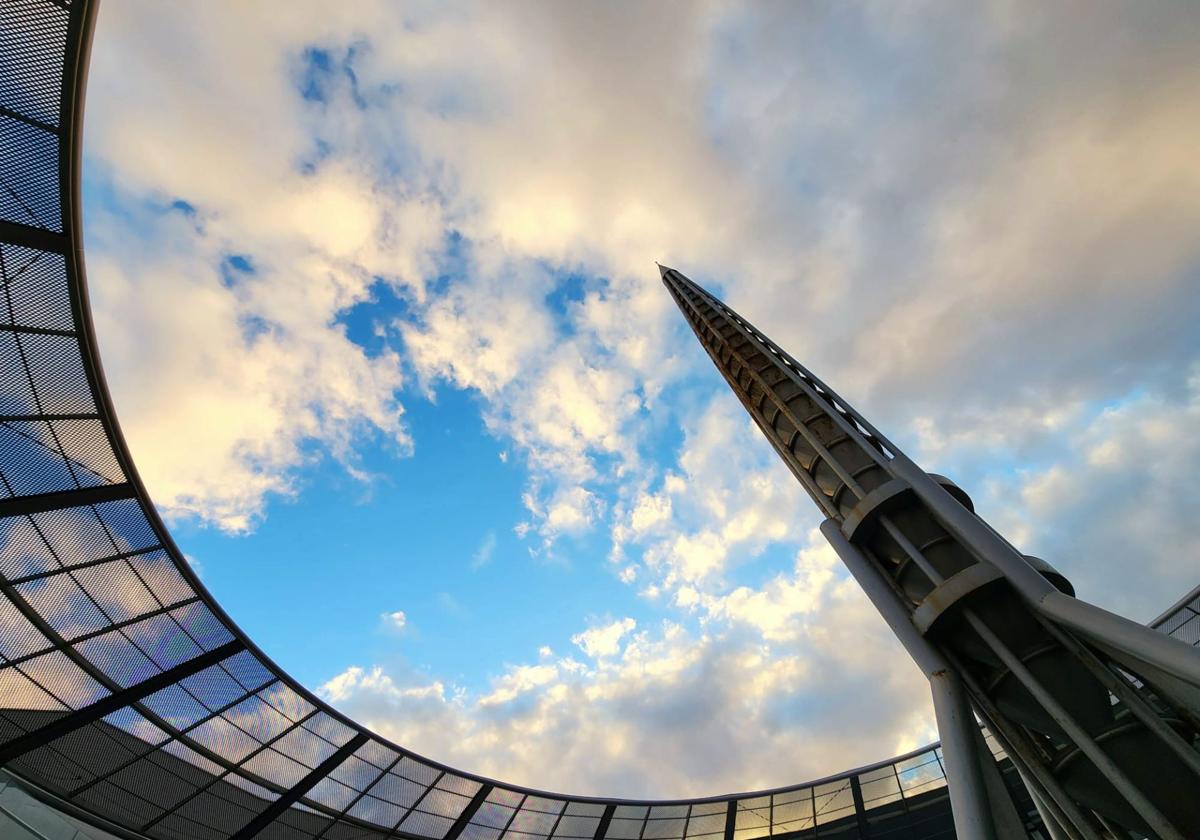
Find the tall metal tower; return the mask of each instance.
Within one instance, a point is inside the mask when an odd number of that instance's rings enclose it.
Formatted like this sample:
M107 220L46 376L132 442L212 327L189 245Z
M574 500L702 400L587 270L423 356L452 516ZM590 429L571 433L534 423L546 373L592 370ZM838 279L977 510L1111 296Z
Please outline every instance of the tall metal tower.
M1021 553L974 513L970 497L948 479L924 472L837 394L731 309L675 270L660 266L662 279L706 351L765 436L826 517L820 529L930 682L959 838L1003 838L1024 836L990 761L981 760L982 743L976 716L994 733L1017 766L1053 837L1083 840L1148 836L1174 840L1200 837L1200 656L1195 649L1073 597L1071 584L1044 561Z

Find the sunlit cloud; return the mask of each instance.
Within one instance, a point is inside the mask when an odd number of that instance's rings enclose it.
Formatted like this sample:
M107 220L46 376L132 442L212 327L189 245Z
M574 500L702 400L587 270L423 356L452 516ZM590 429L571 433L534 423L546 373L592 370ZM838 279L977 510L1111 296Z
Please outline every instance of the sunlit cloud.
M405 612L400 610L390 612L380 615L380 620L386 628L395 631L403 630L407 626L408 620Z

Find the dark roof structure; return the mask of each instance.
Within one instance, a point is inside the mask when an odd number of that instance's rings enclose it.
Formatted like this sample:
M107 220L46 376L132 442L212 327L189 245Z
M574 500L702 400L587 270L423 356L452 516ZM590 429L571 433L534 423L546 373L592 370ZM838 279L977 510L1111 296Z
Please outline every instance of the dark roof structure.
M132 463L104 380L88 304L81 240L80 164L84 88L95 4L89 0L0 0L0 442L0 766L51 806L120 837L176 840L248 840L253 837L386 840L757 840L761 838L937 838L954 836L939 745L814 781L775 790L700 799L650 802L560 795L498 782L441 765L380 738L331 708L282 671L240 631L199 582L161 521ZM1038 824L1030 799L998 747L1005 782L1030 827Z

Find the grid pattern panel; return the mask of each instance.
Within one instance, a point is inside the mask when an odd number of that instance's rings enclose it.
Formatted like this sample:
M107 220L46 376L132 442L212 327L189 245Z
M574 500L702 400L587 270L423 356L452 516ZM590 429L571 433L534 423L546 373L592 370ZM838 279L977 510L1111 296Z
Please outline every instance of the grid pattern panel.
M1157 630L1194 646L1200 647L1200 586L1198 586L1164 615L1154 621L1152 625Z

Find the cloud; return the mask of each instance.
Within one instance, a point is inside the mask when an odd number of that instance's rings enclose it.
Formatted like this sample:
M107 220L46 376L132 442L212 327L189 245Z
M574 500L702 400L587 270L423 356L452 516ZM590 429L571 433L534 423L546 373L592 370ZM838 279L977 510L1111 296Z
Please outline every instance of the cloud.
M473 570L478 569L491 562L497 545L497 538L494 532L489 531L472 557L471 562L471 567Z
M704 795L796 782L918 746L934 738L925 682L854 585L839 574L814 590L815 606L783 609L792 619L790 631L765 640L751 622L718 614L698 633L670 620L642 629L629 618L583 631L572 640L588 655L584 662L540 652L537 663L511 665L483 692L449 691L445 685L416 673L355 666L332 678L321 691L343 711L409 748L482 774L562 792L639 797Z
M337 318L353 306L369 303L377 277L401 287L420 283L432 263L423 255L440 245L443 227L437 206L424 194L390 188L348 151L307 165L324 122L299 96L281 60L300 33L278 25L263 39L253 25L267 22L251 14L246 25L229 28L215 7L187 22L149 3L108 9L99 22L91 93L103 106L88 112L89 266L100 342L128 438L152 495L170 518L194 518L236 533L254 528L270 495L294 495L298 468L327 452L360 478L368 475L354 457L357 443L375 434L403 453L410 445L395 392L403 385L398 356L390 350L371 358L348 338ZM158 70L127 73L126 58ZM173 42L187 46L164 53L161 46Z
M297 493L294 469L312 460L306 445L315 439L352 471L362 472L353 454L355 441L368 432L382 433L400 453L410 446L395 393L403 383L395 356L389 353L370 359L330 322L341 304L288 291L299 274L265 265L228 288L221 281L222 249L181 218L143 218L143 232L162 237L145 251L135 249L118 262L103 250L88 263L94 282L103 289L95 308L106 367L117 381L146 383L117 396L123 422L136 460L156 502L173 518L194 517L230 531L249 531L262 516L267 495ZM277 295L292 298L287 308L269 303ZM366 295L366 281L356 280L359 295ZM102 239L117 232L103 228L96 236ZM327 275L320 282L338 283L337 275Z
M630 505L621 505L611 529L616 561L627 563L619 574L628 584L638 580L644 593L652 597L681 588L711 592L724 591L737 568L774 545L799 545L807 528L800 524L807 513L811 524L817 521L802 491L730 393L719 392L684 420L684 440L676 455L675 466L662 472L660 489L653 493L641 491ZM739 438L745 443L731 449L727 442Z
M931 6L905 14L831 7L740 9L709 3L642 8L633 27L625 7L445 4L398 16L386 4L364 3L342 13L300 3L286 23L256 11L233 20L218 6L184 22L149 3L106 13L97 51L89 151L125 193L188 201L214 245L242 248L314 308L292 335L336 344L335 315L368 295L362 284L382 276L415 304L401 325L405 357L427 387L439 381L481 392L490 428L526 457L539 507L571 485L608 490L640 468L648 427L644 411L682 375L702 366L650 268L664 258L722 286L728 298L892 429L919 418L943 436L961 435L998 407L1013 420L1053 405L1118 399L1133 385L1172 389L1195 352L1189 327L1200 312L1188 288L1195 259L1198 166L1187 142L1198 122L1191 46L1200 24L1190 10L1160 4L1145 15L1105 3L1085 26L1057 9L1015 19L1005 4ZM173 454L137 427L130 434L157 483L187 473L215 500L217 518L239 527L252 520L265 493L289 492L300 441L335 439L343 454L353 446L353 432L275 420L284 444L264 457L265 432L216 442L213 457L157 473L152 465ZM396 383L350 348L341 357L364 373L342 394L316 394L310 409L377 428ZM113 382L152 383L147 403L171 405L159 372L126 353ZM244 314L227 307L222 321L264 318L291 298L264 283ZM242 446L261 461L233 493L203 463L233 467ZM583 295L557 311L546 303L564 271L587 277ZM195 369L232 370L234 357L187 346L174 349ZM457 241L453 282L433 285L449 235ZM301 401L281 376L269 382L283 405ZM553 542L556 526L535 518L530 528ZM164 486L163 498L187 500L187 488ZM397 423L383 420L382 432L404 443ZM657 42L661 31L673 32L670 51ZM163 72L128 73L138 61ZM1000 434L1027 436L1018 422ZM221 389L201 380L197 395Z
M1047 558L1071 579L1081 597L1142 621L1149 621L1195 584L1195 565L1183 559L1197 556L1200 545L1189 518L1200 502L1200 494L1188 477L1200 463L1200 445L1193 431L1200 420L1200 371L1197 367L1190 377L1188 390L1175 400L1145 394L1122 401L1075 425L1068 445L1052 462L991 483L982 502L996 513L994 518L1031 553Z
M448 592L442 591L437 594L437 603L443 612L449 616L455 618L463 617L468 614L468 609L463 603Z
M635 629L637 625L634 619L627 617L605 625L593 627L571 637L572 643L579 647L588 657L595 659L617 655L621 648L621 640Z
M403 630L407 625L407 617L404 611L396 610L398 611L389 612L381 614L380 619L386 628L393 630Z

